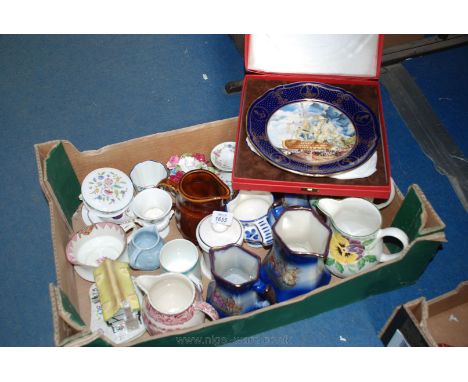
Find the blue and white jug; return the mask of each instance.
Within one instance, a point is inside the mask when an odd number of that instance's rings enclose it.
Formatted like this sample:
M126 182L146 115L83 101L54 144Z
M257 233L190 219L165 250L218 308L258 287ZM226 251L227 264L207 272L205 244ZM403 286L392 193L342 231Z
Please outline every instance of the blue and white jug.
M297 207L288 207L283 210L272 227L274 240L272 248L263 261L261 269L261 277L263 281L271 284L275 292L277 302L281 302L308 292L323 285L328 284L331 278L330 274L325 267L324 261L328 253L331 230L311 208Z

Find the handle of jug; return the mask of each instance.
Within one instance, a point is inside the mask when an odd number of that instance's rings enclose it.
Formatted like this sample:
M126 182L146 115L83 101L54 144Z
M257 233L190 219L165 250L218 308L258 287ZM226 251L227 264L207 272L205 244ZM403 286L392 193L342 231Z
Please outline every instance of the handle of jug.
M393 227L385 228L379 231L377 236L377 240L381 240L384 237L393 237L400 241L403 246L402 251L393 254L389 254L381 253L379 260L382 262L389 261L394 259L398 257L406 248L409 244L409 239L406 233L400 229Z
M208 303L203 301L196 301L193 306L195 310L198 310L204 313L210 317L213 321L219 319L219 315L215 308Z
M280 201L275 201L270 208L271 208L271 213L273 217L274 217L276 221L284 210L284 206L282 202Z
M192 274L190 274L186 276L193 282L200 292L204 291L203 290L203 286L202 282L199 278Z
M276 297L273 289L270 285L263 282L262 280L258 279L252 286L252 287L263 299L267 300L270 304L271 305L275 303L276 301Z
M142 250L138 248L134 248L136 249L130 254L129 255L129 265L133 268L137 268L137 262Z
M267 214L267 220L269 225L272 226L276 221L280 215L284 210L284 206L281 201L275 201L270 207Z
M174 180L169 177L162 180L157 184L157 188L160 188L170 193L175 197L179 191L179 182Z

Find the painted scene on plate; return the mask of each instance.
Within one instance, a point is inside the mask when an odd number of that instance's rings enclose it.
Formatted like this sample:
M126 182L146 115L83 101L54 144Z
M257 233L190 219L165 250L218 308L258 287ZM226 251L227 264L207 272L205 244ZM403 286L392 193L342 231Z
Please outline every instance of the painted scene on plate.
M356 142L356 134L354 126L348 117L338 109L330 105L320 102L308 100L303 100L285 105L273 113L267 124L267 133L270 143L283 154L295 160L312 165L336 160L347 155L352 149Z

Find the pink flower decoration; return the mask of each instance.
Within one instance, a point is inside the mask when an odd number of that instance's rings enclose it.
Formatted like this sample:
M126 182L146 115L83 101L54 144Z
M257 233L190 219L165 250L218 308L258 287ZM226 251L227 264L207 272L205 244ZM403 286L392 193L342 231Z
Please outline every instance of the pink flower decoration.
M172 169L176 167L180 159L179 156L175 155L172 155L166 165L168 167L166 168Z
M201 162L205 163L207 162L204 154L200 153L196 153L192 155L194 156L193 157L197 160Z
M184 174L184 172L182 171L178 171L176 174L172 175L169 176L169 179L175 182L179 182L182 177Z

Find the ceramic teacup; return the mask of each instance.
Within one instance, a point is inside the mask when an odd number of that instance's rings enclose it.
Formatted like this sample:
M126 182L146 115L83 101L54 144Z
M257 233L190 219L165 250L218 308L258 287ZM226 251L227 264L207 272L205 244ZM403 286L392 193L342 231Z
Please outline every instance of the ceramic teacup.
M377 207L372 203L366 200L358 198L347 198L340 201L332 199L321 199L316 206L328 216L329 225L332 230L332 236L330 241L328 257L325 264L332 273L339 277L346 277L369 269L381 262L389 261L398 258L402 252L391 254L384 254L383 237L393 237L400 241L403 247L402 251L409 245L409 239L405 232L395 227L381 229L382 217Z
M271 245L273 241L273 237L271 227L268 221L268 212L274 200L273 196L270 192L240 190L235 199L228 203L226 209L233 214L235 218L239 220L242 224L244 229L244 238L247 244L252 247L267 247Z
M145 275L136 277L135 282L145 295L142 311L143 320L148 331L151 335L155 335L167 332L191 327L203 323L206 315L216 321L219 317L215 309L210 305L202 300L200 294L196 289L194 283L185 275L178 273L165 273L160 275Z
M127 213L129 215L134 217L136 222L141 225L144 226L152 224L156 225L160 234L163 238L167 236L169 232L169 226L170 220L173 214L172 207L172 199L169 193L161 189L155 188L146 189L138 193L133 200Z
M96 223L73 235L66 247L66 255L68 260L74 265L79 275L89 281L94 281L92 274L93 270L100 265L105 258L115 260L121 256L125 249L127 244L125 232L119 225L111 223Z
M137 192L139 192L145 189L152 188L156 187L160 181L168 176L167 168L161 163L156 161L149 160L147 161L141 162L135 165L130 174L130 177Z
M197 286L202 291L200 256L199 255L198 249L191 241L184 239L175 239L168 242L161 248L160 257L160 261L161 273L165 273L170 272L183 274L190 278Z
M129 265L134 269L150 271L157 269L160 265L160 260L159 260L161 248L163 247L164 243L163 239L159 235L157 227L154 225L149 225L142 228L133 233L128 244L128 251Z

